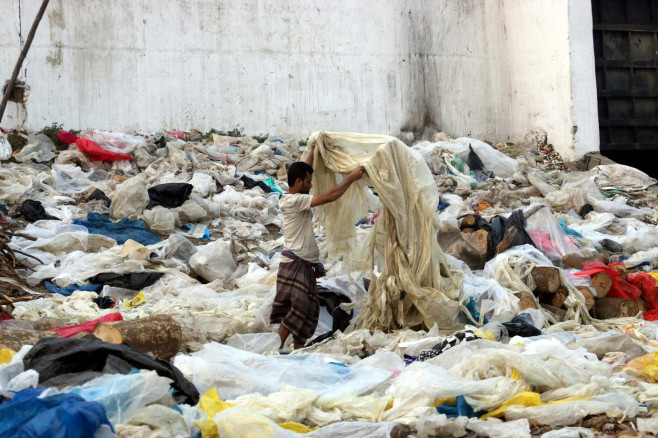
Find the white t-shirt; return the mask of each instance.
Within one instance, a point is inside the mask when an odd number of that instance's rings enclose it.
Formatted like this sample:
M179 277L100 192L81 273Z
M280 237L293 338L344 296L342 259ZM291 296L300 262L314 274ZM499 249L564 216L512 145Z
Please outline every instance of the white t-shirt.
M313 196L309 194L284 194L279 201L279 205L284 217L283 227L284 237L284 249L292 252L302 259L312 263L319 263L319 249L316 242L312 224L313 214L311 210L311 205ZM291 261L287 257L282 257L282 262Z

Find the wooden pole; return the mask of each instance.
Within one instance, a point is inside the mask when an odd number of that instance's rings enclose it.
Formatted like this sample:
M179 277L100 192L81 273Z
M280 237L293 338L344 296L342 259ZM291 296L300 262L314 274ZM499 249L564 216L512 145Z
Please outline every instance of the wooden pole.
M6 106L15 84L23 62L26 57L34 37L39 24L46 10L49 0L43 0L40 8L37 14L30 30L26 41L17 60L14 70L5 90L0 106L0 121L1 123Z

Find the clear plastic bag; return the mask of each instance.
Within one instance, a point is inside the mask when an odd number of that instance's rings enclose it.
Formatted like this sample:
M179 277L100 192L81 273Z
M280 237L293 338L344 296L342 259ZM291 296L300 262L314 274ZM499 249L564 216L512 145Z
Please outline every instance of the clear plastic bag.
M188 424L185 418L176 410L160 405L150 405L135 411L128 421L123 424L116 426L117 437L164 437L186 437L195 436L191 432Z
M160 376L154 371L147 371L143 370L138 373L124 375L120 374L107 374L92 380L82 385L69 389L69 393L76 394L88 401L97 401L105 407L108 418L113 424L125 423L135 411L155 402L159 404L173 403L169 390L171 380Z
M480 319L472 322L482 325L485 317L492 322L506 322L510 320L520 312L520 300L514 295L509 292L487 274L479 276L473 274L468 266L463 262L453 258L450 256L446 256L450 259L457 265L464 275L463 284L460 298L460 302L465 308L473 300L475 309L480 315Z
M495 176L503 178L512 178L519 168L518 162L514 159L498 151L491 146L480 140L463 137L454 140L453 142L439 142L435 144L451 151L457 155L465 162L468 160L469 146L470 145L483 163L486 169L493 172Z
M0 199L7 201L18 201L26 193L33 188L33 179L28 173L15 166L4 164L0 170Z
M43 134L30 134L28 137L28 144L25 146L14 156L17 161L22 163L39 162L48 162L57 156L55 152L55 146L49 137L48 137Z
M227 341L226 345L242 350L261 354L268 353L277 352L280 345L280 336L276 333L256 333L252 334L236 334L230 337Z
M546 255L550 260L559 260L565 255L573 253L583 255L575 241L565 233L547 205L543 204L534 204L523 210L526 217L526 231L533 241L536 247Z
M505 420L527 419L532 424L555 426L563 426L575 424L581 419L590 415L596 415L604 413L609 417L624 415L633 419L638 413L638 404L635 398L627 394L618 392L593 397L592 400L567 401L537 406L511 406L505 412Z
M61 193L80 193L85 191L99 180L105 179L106 175L98 174L94 168L85 173L81 168L74 165L68 164L53 164L51 172L54 181L53 188Z

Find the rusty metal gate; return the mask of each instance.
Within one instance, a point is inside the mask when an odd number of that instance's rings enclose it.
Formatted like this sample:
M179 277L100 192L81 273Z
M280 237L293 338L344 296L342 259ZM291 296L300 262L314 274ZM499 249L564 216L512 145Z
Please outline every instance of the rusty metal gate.
M595 57L601 153L625 151L624 155L634 155L632 151L658 150L658 0L592 0Z

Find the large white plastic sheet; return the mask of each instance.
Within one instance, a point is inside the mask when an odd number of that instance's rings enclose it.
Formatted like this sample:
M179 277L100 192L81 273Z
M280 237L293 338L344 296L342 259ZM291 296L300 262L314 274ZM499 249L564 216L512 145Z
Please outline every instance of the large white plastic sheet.
M452 272L437 241L438 223L434 216L439 202L439 194L430 170L421 156L393 137L347 133L333 133L321 131L310 135L308 146L315 149L313 182L316 193L324 193L337 184L344 175L363 165L368 173L335 202L318 207L318 215L326 229L328 253L348 253L355 236L354 223L366 214L365 186L372 186L382 202L382 209L373 229L370 245L373 270L368 303L359 316L359 323L362 327L391 329L424 325L428 328L437 323L442 327L455 327L459 309L458 299L461 280L459 273Z
M186 377L192 381L201 394L211 388L217 388L220 399L225 400L235 399L242 395L257 392L264 395L280 391L285 385L312 390L320 394L321 399L336 397L350 393L363 394L390 378L394 372L378 368L365 366L354 368L338 363L332 363L331 359L318 354L281 356L266 356L248 352L217 343L209 343L201 350L188 356L179 355L174 360L174 365L180 369Z

